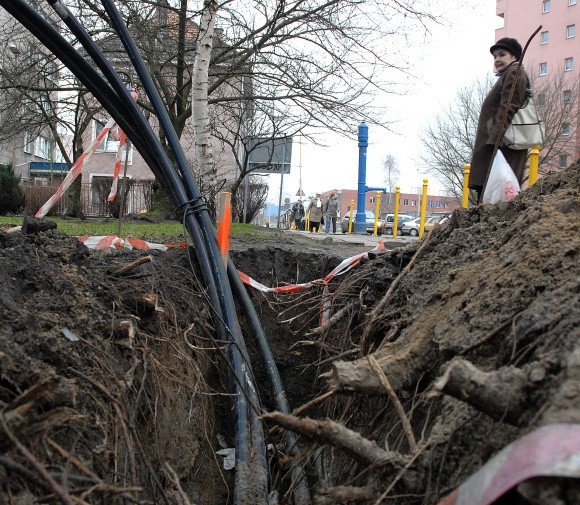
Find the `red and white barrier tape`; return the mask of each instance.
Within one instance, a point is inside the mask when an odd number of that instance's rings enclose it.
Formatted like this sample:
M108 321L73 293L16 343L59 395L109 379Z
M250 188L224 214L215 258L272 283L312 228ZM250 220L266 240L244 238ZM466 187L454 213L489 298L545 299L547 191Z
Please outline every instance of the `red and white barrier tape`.
M110 202L114 201L117 194L118 184L118 180L123 159L123 152L126 141L126 134L122 131L120 131L119 140L119 146L116 155L113 178L111 189L107 199ZM126 156L130 155L127 151Z
M110 236L82 236L76 237L90 249L101 250L109 248L121 248L147 250L166 250L171 246L147 242L141 239L129 238L124 239L117 236L112 235Z
M60 185L53 196L41 207L35 215L36 218L43 218L75 180L81 172L85 162L89 159L101 143L111 128L115 123L114 119L111 118L106 124L103 129L91 144L87 150L81 155L73 165Z
M580 478L580 424L554 424L541 427L505 447L457 489L445 498L439 505L490 505L515 486L529 479L542 476Z

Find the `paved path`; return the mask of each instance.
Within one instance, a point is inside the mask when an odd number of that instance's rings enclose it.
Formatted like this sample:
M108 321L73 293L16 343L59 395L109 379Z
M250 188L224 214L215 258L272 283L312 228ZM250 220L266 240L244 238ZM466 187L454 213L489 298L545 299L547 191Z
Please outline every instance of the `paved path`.
M361 244L365 246L374 247L378 245L381 239L387 249L392 249L419 239L415 237L405 236L400 236L394 239L389 235L375 236L368 234L344 234L340 232L333 234L318 233L314 233L292 230L284 230L285 233L296 234L315 240L323 240L330 237L334 241L340 242Z

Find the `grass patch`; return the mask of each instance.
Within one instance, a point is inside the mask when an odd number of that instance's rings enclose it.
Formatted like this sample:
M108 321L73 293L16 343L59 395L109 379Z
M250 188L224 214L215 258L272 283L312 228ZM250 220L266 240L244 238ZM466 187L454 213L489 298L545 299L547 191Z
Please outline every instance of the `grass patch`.
M151 242L168 243L182 242L184 238L184 232L182 224L176 221L165 221L154 223L143 221L129 220L122 223L121 236L137 238ZM56 223L58 231L73 236L79 236L84 235L95 236L118 235L118 221L113 219L65 219L57 217L46 218ZM273 230L249 224L232 223L230 235L271 236ZM23 216L0 216L0 228L8 228L22 225Z

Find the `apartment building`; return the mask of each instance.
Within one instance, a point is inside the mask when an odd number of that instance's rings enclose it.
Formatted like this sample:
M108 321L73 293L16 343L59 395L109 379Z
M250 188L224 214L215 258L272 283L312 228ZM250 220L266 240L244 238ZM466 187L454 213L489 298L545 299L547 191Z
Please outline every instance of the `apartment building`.
M531 42L524 57L524 66L529 74L534 89L535 101L543 118L551 132L551 138L547 138L541 152L541 172L565 168L580 158L579 99L580 39L580 7L575 0L497 0L496 13L503 21L503 27L496 30L496 40L505 37L517 38L523 47L533 32L541 25L540 31Z
M54 137L43 116L52 114L52 106L56 93L52 91L41 93L38 89L56 87L58 80L58 69L53 58L39 42L4 10L0 7L0 41L2 45L0 52L0 82L3 88L0 94L0 163L12 165L15 173L27 181L32 176L44 173L57 175L66 170L55 144ZM32 1L33 6L39 3Z

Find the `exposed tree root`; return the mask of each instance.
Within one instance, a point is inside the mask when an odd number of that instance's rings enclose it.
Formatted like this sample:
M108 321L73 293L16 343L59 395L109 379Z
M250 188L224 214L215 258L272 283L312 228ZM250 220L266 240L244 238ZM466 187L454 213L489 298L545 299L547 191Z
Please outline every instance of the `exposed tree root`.
M513 367L506 367L490 372L482 371L468 361L457 357L447 365L443 375L433 384L434 391L444 393L466 402L473 407L499 421L503 421L516 425L520 423L525 410L527 392L533 384L534 376L537 382L545 376L542 365L537 364L520 369Z
M319 421L308 418L302 418L277 412L263 414L262 419L276 424L301 434L306 437L322 444L330 444L343 450L357 460L365 464L380 467L390 467L394 470L401 469L408 459L397 453L381 449L376 443L365 438L341 424L330 420Z
M322 489L318 491L315 497L314 505L333 505L347 503L369 503L376 494L376 490L369 487L337 486L332 488Z

